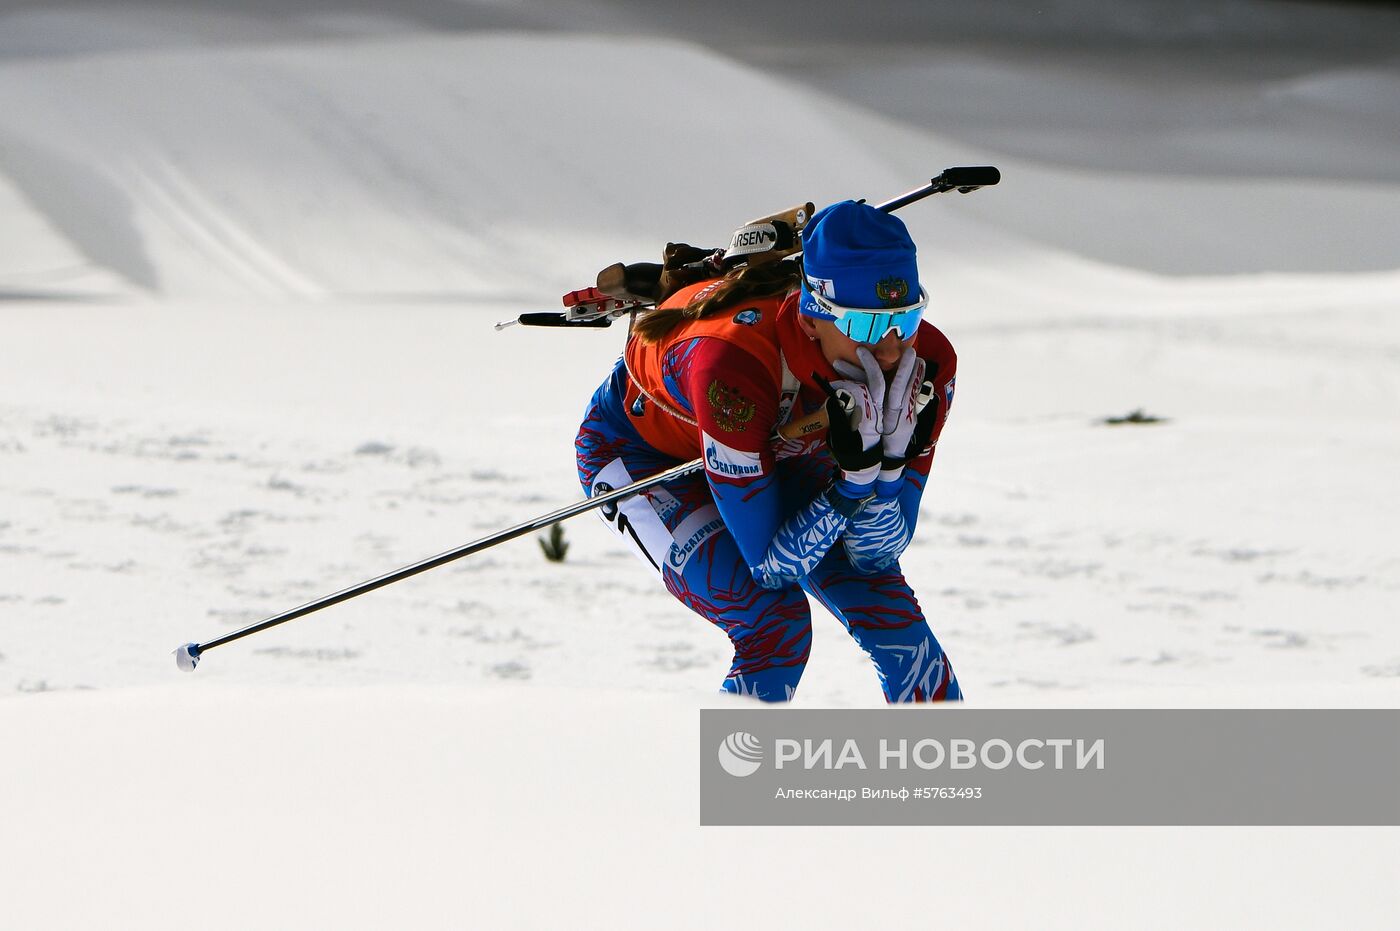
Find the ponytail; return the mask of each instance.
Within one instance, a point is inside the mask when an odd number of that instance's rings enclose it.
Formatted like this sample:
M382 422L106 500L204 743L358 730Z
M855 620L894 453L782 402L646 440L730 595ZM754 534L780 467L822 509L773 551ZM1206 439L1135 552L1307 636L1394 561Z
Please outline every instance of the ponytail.
M701 292L703 296L682 307L663 307L650 310L639 316L632 327L632 333L646 343L658 342L682 323L707 317L747 300L782 295L794 289L801 280L801 267L797 261L779 261L753 265L746 265L730 271Z

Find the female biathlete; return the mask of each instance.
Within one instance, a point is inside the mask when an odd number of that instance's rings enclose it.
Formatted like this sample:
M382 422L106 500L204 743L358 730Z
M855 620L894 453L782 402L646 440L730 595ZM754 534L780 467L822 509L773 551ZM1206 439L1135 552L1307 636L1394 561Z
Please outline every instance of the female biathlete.
M921 317L929 299L919 284L914 245L900 219L863 203L845 200L816 213L802 232L803 259L749 266L681 289L636 321L622 359L591 400L576 443L580 482L591 497L702 456L706 469L599 510L605 519L654 569L677 600L727 633L735 653L722 689L771 701L791 700L809 657L811 638L810 593L838 618L872 660L889 703L961 699L952 667L931 631L897 560L911 540L937 441L954 394L956 356L946 336Z

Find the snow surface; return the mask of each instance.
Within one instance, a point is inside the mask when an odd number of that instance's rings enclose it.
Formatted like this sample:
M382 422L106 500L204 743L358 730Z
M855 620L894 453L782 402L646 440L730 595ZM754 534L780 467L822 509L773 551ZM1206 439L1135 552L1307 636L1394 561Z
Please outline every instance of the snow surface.
M907 209L939 323L960 351L959 391L906 569L975 706L1396 706L1400 701L1396 466L1400 455L1400 182L1393 159L1400 52L1347 56L1345 14L1297 4L1241 4L1219 25L1227 39L1267 7L1261 65L1229 67L1180 36L1151 52L1149 81L1125 52L1037 46L1028 34L912 60L909 48L870 66L792 67L805 45L716 51L717 36L658 6L637 35L616 28L623 4L577 4L553 20L541 3L419 4L392 17L365 4L305 4L288 11L201 4L0 9L0 697L0 927L711 926L738 916L785 925L862 927L874 910L983 927L1388 926L1399 907L1400 835L1390 830L700 830L695 725L729 661L726 638L681 609L590 516L566 524L569 558L554 565L526 538L211 653L191 677L177 673L170 652L576 500L570 442L585 401L621 349L622 332L492 331L492 322L547 308L613 260L651 260L666 240L721 244L736 223L805 200L894 196L950 164L999 164L1002 186ZM880 695L867 661L822 614L798 706L876 706ZM1277 36L1290 9L1322 44L1301 52ZM1139 407L1164 423L1106 426Z

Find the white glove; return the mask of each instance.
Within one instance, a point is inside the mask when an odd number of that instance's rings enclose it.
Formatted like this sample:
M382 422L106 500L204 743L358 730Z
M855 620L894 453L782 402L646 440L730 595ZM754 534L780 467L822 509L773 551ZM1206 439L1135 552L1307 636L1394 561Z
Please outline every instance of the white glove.
M912 347L905 347L893 376L889 382L882 409L883 465L877 479L882 482L895 481L901 477L909 444L915 430L917 419L917 401L924 378L926 363L916 355Z
M881 407L864 383L843 380L830 383L836 405L828 403L830 422L828 430L828 444L841 470L842 480L857 486L872 486L882 468L882 438L880 434Z
M867 387L872 397L879 402L882 410L886 389L886 384L883 372L870 351L863 344L855 348L859 366L840 359L832 364L835 370L846 379L857 382ZM833 381L833 386L842 383Z

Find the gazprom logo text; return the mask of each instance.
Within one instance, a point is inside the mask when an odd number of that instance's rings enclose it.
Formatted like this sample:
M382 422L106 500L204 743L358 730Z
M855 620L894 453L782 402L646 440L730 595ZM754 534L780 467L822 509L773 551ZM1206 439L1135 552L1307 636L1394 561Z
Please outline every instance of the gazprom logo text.
M711 444L706 451L706 463L711 470L723 475L738 477L761 474L762 469L760 464L753 464L733 463L722 457L715 445Z
M760 453L736 450L703 433L706 465L709 470L718 475L736 478L746 478L764 474Z
M680 571L684 569L691 557L705 540L724 528L723 520L718 518L717 514L707 515L702 513L696 516L711 518L692 530L689 526L690 518L676 532L676 540L672 545L668 553L668 561L673 569ZM713 505L705 510L714 511Z

